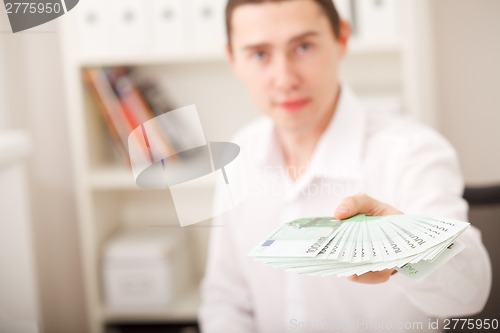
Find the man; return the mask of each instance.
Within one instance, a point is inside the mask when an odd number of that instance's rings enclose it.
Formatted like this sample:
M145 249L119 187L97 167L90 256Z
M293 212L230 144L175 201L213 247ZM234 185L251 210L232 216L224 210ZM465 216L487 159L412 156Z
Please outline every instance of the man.
M379 215L400 213L425 213L465 220L467 208L461 196L463 186L455 153L448 143L436 133L408 119L397 119L365 112L348 86L338 83L338 71L349 37L349 26L340 20L330 0L291 0L285 1L229 0L226 12L228 39L227 54L234 71L247 87L254 100L265 116L243 129L236 137L245 159L249 186L249 197L236 208L220 217L221 227L213 228L207 271L202 287L201 328L206 333L214 332L361 331L384 331L412 326L420 331L433 331L434 318L453 317L475 313L481 310L487 299L491 282L491 268L478 231L472 227L459 237L466 249L418 284L390 269L347 278L306 276L279 271L254 260L246 255L260 240L282 223L301 217L333 215L342 219L360 213ZM372 197L392 205L383 204Z

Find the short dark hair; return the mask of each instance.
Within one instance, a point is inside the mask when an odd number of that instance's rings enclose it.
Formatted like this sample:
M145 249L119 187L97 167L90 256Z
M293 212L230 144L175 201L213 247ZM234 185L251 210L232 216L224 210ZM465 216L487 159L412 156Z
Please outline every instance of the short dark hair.
M310 0L317 3L320 7L326 16L330 24L335 37L339 39L341 27L341 22L340 17L334 4L333 5L333 0ZM230 45L231 31L231 21L234 10L239 6L247 4L258 4L268 2L277 2L292 1L290 0L228 0L226 7L225 14L226 33L227 39L228 44Z

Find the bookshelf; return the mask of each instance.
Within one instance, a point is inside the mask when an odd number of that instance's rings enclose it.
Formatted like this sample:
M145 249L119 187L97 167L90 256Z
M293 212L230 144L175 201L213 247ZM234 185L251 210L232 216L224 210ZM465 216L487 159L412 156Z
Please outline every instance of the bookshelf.
M116 309L106 305L102 281L103 253L107 243L118 232L134 227L163 225L164 233L176 229L176 214L168 191L141 189L135 185L131 172L110 147L109 135L82 77L82 69L90 67L113 66L130 66L141 75L157 82L175 107L196 104L208 141L228 141L235 131L259 113L225 62L222 51L224 36L222 17L225 0L100 0L87 0L81 2L75 9L60 19L61 45L63 54L68 114L72 152L71 158L74 169L78 219L89 331L93 333L105 332L105 325L115 323L184 322L195 321L199 299L199 282L203 274L209 228L205 223L182 229L186 236L193 275L192 285L168 306L144 309ZM374 1L394 5L393 13L399 29L388 36L358 33L351 41L348 56L342 70L342 77L361 95L379 95L395 97L400 100L403 111L435 126L435 104L432 93L433 83L430 33L417 23L428 15L427 1L396 0ZM343 5L351 10L360 4L355 0L345 0ZM199 200L203 199L204 188L200 188Z

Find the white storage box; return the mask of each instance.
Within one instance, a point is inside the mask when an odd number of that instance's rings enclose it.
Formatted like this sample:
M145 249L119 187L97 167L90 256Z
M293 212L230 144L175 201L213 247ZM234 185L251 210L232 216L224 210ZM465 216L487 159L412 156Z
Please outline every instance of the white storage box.
M185 244L183 234L174 230L163 230L159 228L140 228L120 233L106 244L103 263L104 292L107 305L112 308L128 308L163 307L169 305L180 294L184 292L191 282L191 268L187 252L188 248Z

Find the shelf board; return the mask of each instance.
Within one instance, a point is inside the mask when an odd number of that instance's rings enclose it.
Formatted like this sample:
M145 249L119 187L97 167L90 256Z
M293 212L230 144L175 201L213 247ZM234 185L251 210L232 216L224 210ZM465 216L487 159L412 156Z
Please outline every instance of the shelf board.
M144 188L140 187L135 183L132 172L131 170L124 166L102 166L92 170L90 173L90 185L91 189L99 191L129 190L144 190ZM211 189L213 185L210 181L204 179L195 185L190 184L185 188L192 189L190 188L203 189Z
M136 190L141 189L135 183L133 177L132 171L124 166L103 166L105 167L100 167L91 171L90 176L90 185L92 189L99 190Z
M400 41L395 39L394 40L376 41L371 41L361 40L354 37L349 41L348 46L348 55L362 55L385 54L390 54L402 52L402 45Z
M81 66L112 66L125 65L134 66L151 65L174 64L179 64L220 62L224 61L224 54L221 52L206 53L202 52L197 53L175 54L167 54L160 52L149 52L145 52L137 53L123 52L119 54L99 55L80 55L78 61Z
M198 309L200 302L200 295L199 286L192 286L185 294L177 298L179 299L169 306L160 308L130 309L117 309L106 307L104 307L102 311L103 319L106 322L119 322L123 323L128 322L159 322L168 321L172 322L177 321L196 321Z
M151 65L174 64L205 63L226 61L223 52L198 52L194 51L176 54L170 54L158 51L153 51L141 50L137 52L122 52L110 54L82 54L78 55L78 63L82 66L109 66L128 65L132 66ZM375 41L360 40L354 37L350 41L348 46L349 54L356 55L390 54L402 52L401 42L397 40Z

